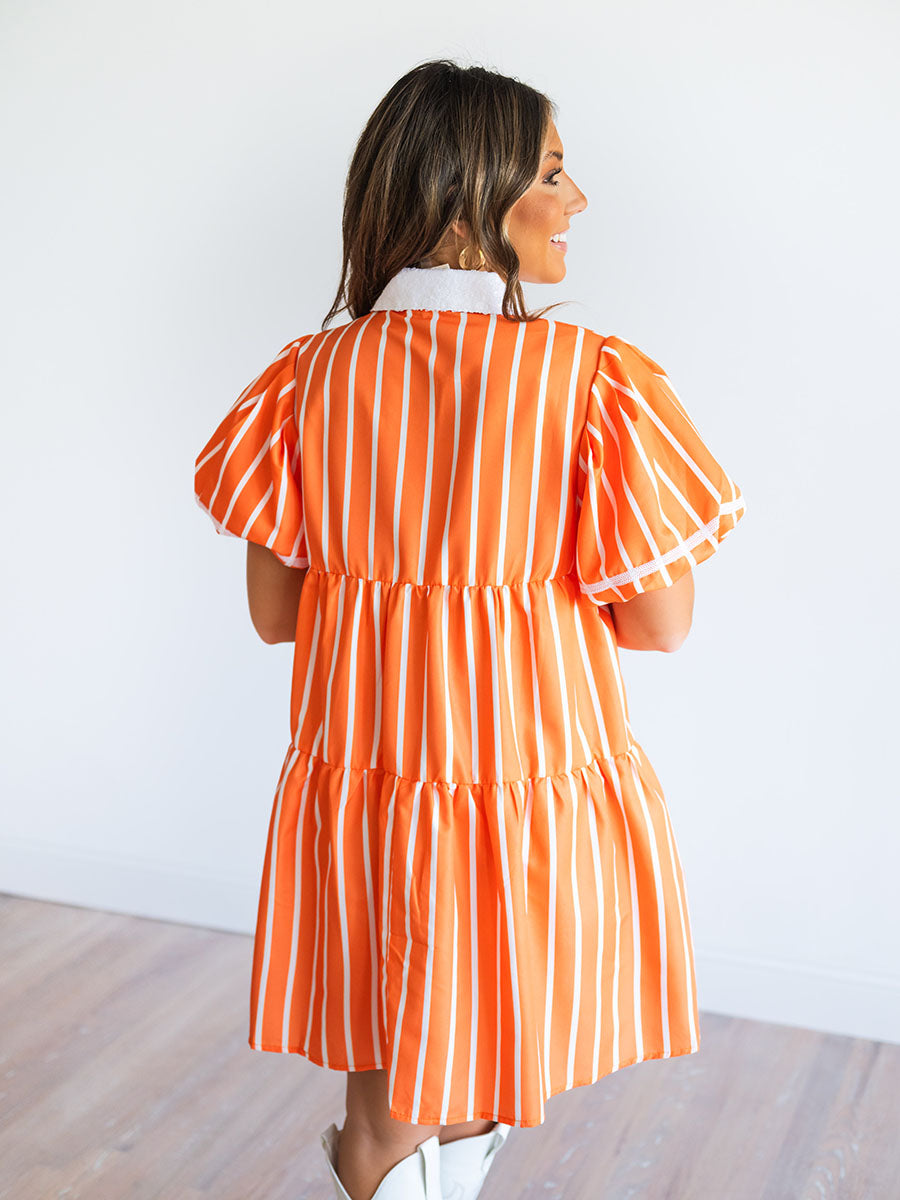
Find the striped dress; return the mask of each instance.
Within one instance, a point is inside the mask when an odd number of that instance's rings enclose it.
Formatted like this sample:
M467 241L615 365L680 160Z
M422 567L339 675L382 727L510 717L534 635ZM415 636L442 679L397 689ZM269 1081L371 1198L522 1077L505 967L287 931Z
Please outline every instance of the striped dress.
M671 584L715 551L745 511L740 491L708 449L662 368L629 341L548 317L521 324L501 316L502 278L490 272L404 268L364 317L290 341L237 398L195 460L195 497L219 532L265 545L285 564L305 571L297 616L290 705L290 740L277 781L263 862L250 991L249 1045L256 1050L295 1053L336 1071L386 1069L392 1117L408 1122L441 1125L483 1118L523 1127L543 1123L547 1098L643 1060L693 1053L700 1045L689 907L674 833L659 780L631 728L609 603Z

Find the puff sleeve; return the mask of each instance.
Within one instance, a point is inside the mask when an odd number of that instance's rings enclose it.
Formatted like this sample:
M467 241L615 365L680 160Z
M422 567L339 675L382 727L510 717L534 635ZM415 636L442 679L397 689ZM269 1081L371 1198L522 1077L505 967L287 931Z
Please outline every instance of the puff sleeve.
M291 343L257 376L233 404L195 460L194 489L196 502L209 515L218 533L239 537L267 547L287 566L303 568L309 565L300 472L300 440L295 408L298 343Z
M580 591L598 605L629 600L638 593L672 585L686 572L713 554L746 511L741 491L708 449L662 368L638 348L616 336L604 338L587 405L587 417L579 446L576 540L576 573Z

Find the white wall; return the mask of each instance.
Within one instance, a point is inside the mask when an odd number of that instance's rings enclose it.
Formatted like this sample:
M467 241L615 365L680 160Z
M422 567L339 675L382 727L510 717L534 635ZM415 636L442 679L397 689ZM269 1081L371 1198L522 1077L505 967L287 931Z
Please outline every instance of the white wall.
M320 325L338 282L341 189L355 139L376 101L413 63L444 55L506 71L546 90L557 100L568 169L590 200L572 225L566 282L527 290L530 303L579 300L556 314L633 340L666 368L706 439L744 489L749 513L719 554L698 569L695 630L676 656L624 653L633 726L665 786L687 878L703 1009L900 1041L899 800L889 748L897 718L895 443L898 436L896 146L898 11L880 3L797 2L577 4L442 8L354 6L322 10L286 3L48 3L3 7L0 91L4 111L3 324L7 338L2 475L7 581L2 591L5 738L0 888L12 893L251 932L272 795L289 736L290 648L260 643L246 614L243 544L217 535L192 498L193 459L227 407L283 343Z

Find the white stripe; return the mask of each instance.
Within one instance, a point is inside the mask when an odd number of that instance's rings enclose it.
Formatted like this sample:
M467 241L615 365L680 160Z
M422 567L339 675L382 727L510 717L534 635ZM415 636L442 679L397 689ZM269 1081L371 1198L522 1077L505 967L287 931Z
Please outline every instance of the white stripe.
M451 516L454 509L454 491L459 454L459 446L461 419L461 362L464 334L466 326L467 314L461 313L456 340L456 353L453 370L454 396L454 434L451 471L445 520L441 544L441 583L446 584L449 580L449 531Z
M575 1053L580 1016L582 957L582 927L581 908L577 883L578 803L578 790L573 779L569 778L568 782L572 801L571 819L572 823L572 847L570 869L573 900L573 915L575 948L573 968L573 999L569 1038L566 1083L566 1089L574 1088Z
M392 570L392 580L399 577L400 523L402 504L402 487L405 465L405 450L407 442L407 432L409 409L409 383L411 360L409 349L412 333L411 317L408 312L405 319L406 327L404 347L401 420L398 441L397 467L394 482L393 533L393 546L394 554Z
M548 874L548 907L547 963L543 1045L544 1059L544 1077L548 1095L554 1084L550 1071L554 981L555 973L555 942L557 895L556 817L553 791L549 778L539 780L543 785L548 826L548 847L549 851Z
M414 790L410 829L407 846L404 913L405 919L406 945L403 964L403 974L400 1000L393 1032L393 1043L392 1060L389 1079L389 1095L393 1097L403 1030L403 1022L409 978L409 965L412 945L410 921L410 896L413 872L413 858L420 800L421 784L417 783Z
M696 980L691 970L690 944L691 936L688 900L682 884L679 880L676 867L680 860L678 848L667 805L663 797L662 802L662 810L665 820L671 867L677 899L682 933L682 949L686 987L684 1002L690 1033L690 1048L695 1051L699 1046L699 1039L695 1021L694 1008L697 1001L696 992Z
M522 594L522 602L528 626L528 642L531 665L531 673L532 695L534 703L533 718L538 771L538 777L543 778L547 775L540 687L540 677L538 672L535 628L531 603L531 589L524 588Z
M489 667L493 747L493 781L503 784L504 779L503 750L503 707L500 701L501 668L497 644L495 615L493 606L494 602L494 594L491 588L484 588L482 593L484 597L485 614L490 643L490 662ZM485 687L487 681L483 679L481 687ZM502 785L497 791L503 791Z
M325 691L325 711L323 719L317 731L312 751L317 754L321 747L324 751L324 758L332 763L331 728L331 713L335 690L334 683L339 652L341 645L340 633L343 628L343 610L349 581L347 576L340 575L337 586L338 602L335 623L337 634L334 638L327 683Z
M501 1049L503 1042L500 1026L502 1019L500 927L501 927L500 898L497 894L495 920L494 927L496 931L496 1012L497 1016L496 1049L494 1077L495 1085L493 1104L493 1111L497 1111L499 1107L500 1083Z
M296 975L299 937L302 919L301 906L302 889L297 885L300 878L300 864L308 858L308 849L303 825L312 776L312 764L307 763L306 777L303 783L294 842L294 858L293 903L290 952L287 976L281 997L282 1007L282 1043L285 1048L290 1048L292 1018L291 999ZM277 881L276 858L270 863L270 889L274 888L271 899L282 890ZM281 811L274 818L276 826L281 826ZM300 753L292 746L293 762ZM272 935L272 929L267 927L267 943Z
M300 432L304 429L304 425L307 401L311 384L314 368L319 355L322 350L328 343L328 339L320 339L306 371L302 398L299 414L296 419L297 428ZM295 391L293 403L295 414L298 399ZM307 536L307 555L311 558L308 533ZM324 555L324 547L319 529L320 547ZM327 558L324 566L327 571ZM321 528L328 528L324 524Z
M478 698L480 693L479 680L480 673L476 666L471 608L471 590L462 591L465 628L465 645L468 671L469 693L469 710L471 729L471 753L470 778L475 781L480 780L480 760Z
M597 821L593 797L589 791L586 802L594 875L594 891L597 907L597 929L598 943L595 970L595 1032L593 1048L593 1078L598 1079L600 1072L600 1052L603 1016L603 991L605 943L605 909L604 880L598 834Z
M301 438L298 434L289 470L291 476L296 482L296 486L299 496L300 519L299 526L290 555L286 556L276 555L288 565L296 565L298 559L305 559L305 565L309 565L308 552L306 541L306 517L305 504L302 493L301 462ZM278 522L280 527L281 511L279 508Z
M654 462L657 474L693 522L696 527L704 526L701 517L682 493L658 463ZM714 550L718 546L717 530L716 533L711 532L706 536ZM719 515L721 516L723 506L720 504Z
M479 1018L478 890L476 865L477 855L475 825L478 818L471 789L466 789L468 802L469 867L470 923L469 933L471 952L470 973L472 1000L470 1034L468 1087L465 1120L474 1120L474 1089Z
M369 969L371 985L370 1010L372 1029L373 1055L377 1065L381 1067L381 1039L378 1008L378 991L379 981L378 972L380 968L377 946L377 932L375 900L375 891L372 874L369 839L370 817L369 776L367 772L362 772L363 805L362 843L367 903L367 914L369 930Z
M506 578L506 539L508 527L508 514L512 449L512 438L516 408L516 395L518 384L520 363L526 325L523 321L518 326L509 376L506 397L506 417L503 456L501 471L501 484L500 511L498 521L498 542L495 572L495 584L500 585ZM476 463L481 461L479 456Z
M596 679L585 636L580 607L576 604L573 609L573 624L581 660L581 675L588 689L591 700L595 725L600 741L602 757L608 758L611 753L602 704L596 685Z
M667 934L665 918L665 896L660 864L656 830L651 816L640 776L635 767L634 760L629 756L629 762L634 786L640 801L646 828L646 842L650 850L657 909L657 923L659 934L661 1023L663 1035L664 1056L669 1056L671 1051L671 1032L668 1008L668 957Z
M522 778L525 774L519 742L518 729L518 718L521 712L521 706L515 690L512 675L513 654L511 645L513 619L509 591L502 588L499 593L502 611L503 627L503 661L505 669L505 680L506 686L504 708L509 718L516 758L518 777ZM502 767L497 779L503 779Z
M291 742L300 750L300 737L304 724L309 704L313 679L318 666L317 659L319 636L321 625L321 607L317 605L313 629L307 652L307 670L297 715L296 728ZM295 672L299 663L299 658L295 666ZM296 686L296 677L293 684Z
M376 769L381 752L383 691L381 684L383 676L381 622L382 590L378 587L373 587L371 592L372 600L372 641L375 659L374 677L375 683L375 708L372 719L372 741L369 764L370 768Z
M272 944L272 931L274 915L274 899L276 891L275 881L280 818L283 795L288 775L297 755L289 748L282 770L282 777L276 793L273 821L273 831L268 892L266 902L266 928L261 971L255 1027L253 1034L257 1049L261 1047L262 1028ZM287 1039L283 1037L283 1050Z
M331 481L329 444L332 426L331 413L331 374L335 357L343 339L353 327L351 323L334 331L338 336L330 340L331 352L328 358L322 389L322 413L323 433L321 470L322 492L322 517L320 531L325 572L331 570L330 505L330 485ZM308 388L311 371L307 378ZM306 399L304 394L304 411Z
M547 615L552 631L557 668L553 678L559 682L559 693L557 711L561 714L565 745L564 770L569 772L574 768L571 717L572 718L567 671L566 656L563 651L560 634L559 619L556 608L554 590L552 581L546 580L543 589Z
M597 372L618 392L623 393L633 399L637 405L647 413L649 418L657 427L676 452L690 468L698 479L707 489L712 497L718 502L720 498L719 492L698 465L660 419L640 392L627 373L628 385L623 385L606 374L601 370Z
M351 485L353 470L354 432L354 421L355 405L348 402L346 406L346 415L347 425L345 438L344 477L341 501L342 505L342 520L341 541L343 569L349 573L350 568L349 555L349 528L351 501ZM348 399L356 394L356 368L361 339L368 322L362 322L353 344L349 366L346 393Z
M440 821L440 796L433 787L428 792L431 804L432 822L430 856L430 872L428 938L426 957L426 967L422 998L423 1010L422 1023L419 1041L419 1050L411 1117L411 1123L417 1123L420 1112L422 1085L428 1046L432 997L433 964L435 945L435 932L438 837Z
M447 1125L449 1111L457 1029L457 1002L458 946L458 915L456 877L454 871L453 886L453 939L451 974L451 990L448 1029L448 1044L445 1061L444 1088L442 1098L440 1124Z
M347 901L345 889L346 873L344 865L344 826L350 783L350 770L343 770L341 777L341 786L337 820L336 843L336 872L340 929L342 942L344 993L344 1032L350 1070L355 1070L356 1057L353 1045L350 1002L353 986L347 917ZM356 709L356 679L351 673L348 683L348 694L344 722L346 730L344 742L343 761L351 762ZM362 586L357 583L356 600L353 613L350 652L350 661L357 661L360 616L362 597Z
M402 589L403 603L400 645L401 653L399 668L399 693L401 700L397 707L396 730L394 744L396 751L396 773L401 776L406 775L405 764L405 749L404 745L406 706L402 701L402 697L408 694L409 682L409 662L411 589L413 585L399 582L396 586Z
M533 788L532 779L517 781L513 786L524 793L524 814L522 824L522 831L521 854L523 877L523 892L524 912L527 917L528 910L529 872L529 854L533 800Z
M441 645L445 750L444 761L444 778L450 781L453 777L454 741L454 729L452 696L451 692L448 651L449 647L449 588L444 588L442 592L441 623L442 636Z
M420 521L419 557L415 575L417 583L422 586L425 582L425 570L428 539L429 519L433 485L433 470L435 425L436 421L435 414L434 364L437 348L436 326L438 321L438 313L434 311L430 325L431 347L428 359L428 380L429 390L428 413L428 432L422 507L421 512L416 514Z
M393 832L396 801L399 785L399 779L394 777L390 798L388 803L384 853L382 863L382 913L381 917L382 947L382 960L384 967L382 982L382 1002L385 1025L388 1019L387 978L388 974L387 965L389 958L389 933L392 916L390 906L393 872L392 868L393 858ZM386 1029L387 1036L390 1040L392 1031Z
M580 366L583 346L584 328L579 326L570 365L568 400L563 426L564 434L561 462L565 468L561 471L559 500L557 506L557 535L551 564L550 575L555 576L559 570L560 556L566 532L569 527L569 508L571 501L571 481L568 465L571 459L573 435L573 416L575 409Z
M269 485L267 490L256 506L242 530L238 536L246 540L250 531L261 513L265 508L274 488L274 482L270 481ZM269 546L268 540L265 546Z
M322 984L321 1003L318 1010L321 1018L321 1056L323 1065L327 1067L331 1064L328 1049L329 1038L328 1033L328 982L331 968L331 964L328 953L329 943L328 931L329 919L329 898L330 894L329 883L331 877L332 861L332 848L330 840L327 845L327 865L324 886L324 917L322 933Z
M642 510L630 487L628 466L616 429L606 413L602 411L602 417L617 448L620 466L620 480L621 486L635 519L643 533L651 554L655 558L659 558L660 550ZM626 429L634 444L634 448L646 471L656 498L658 508L662 508L658 491L658 487L651 468L640 442L628 421L626 414L622 411L621 415ZM663 569L663 578L668 586L672 581Z
M633 939L632 1009L634 1017L636 1052L638 1059L644 1058L641 1001L641 920L640 916L641 906L637 886L632 838L628 815L626 811L618 771L613 769L610 776L621 814L625 833L627 852L630 895L630 907L633 918L630 923Z
M225 527L211 512L195 492L195 499L198 504L211 519L218 533L236 538L240 535ZM304 568L310 566L308 557L304 555L293 558L273 552L285 565L293 567Z
M376 501L376 492L378 480L378 462L379 428L382 403L383 385L383 366L390 316L387 312L382 323L378 349L374 394L372 402L372 422L370 470L370 488L368 522L368 575L371 579L375 575L374 560L374 544Z
M320 946L322 884L319 854L319 840L322 826L318 801L318 797L313 796L313 804L316 822L316 831L313 843L313 853L316 869L316 913L314 927L313 960L309 973L310 986L308 1002L308 1017L306 1033L304 1039L304 1045L309 1046L311 1042L312 1019L316 1010L323 1011L321 1003L316 1004L318 955Z
M258 414L262 411L262 407L265 396L265 392L257 402L252 412L240 427L236 435L231 442L220 466L219 475L216 486L210 498L209 506L211 510L215 505L219 490L225 478L225 468L242 440L247 434ZM232 495L221 523L227 524L238 495L252 474L256 464L265 452L267 445L265 442L256 459L245 472Z
M505 788L496 787L497 825L506 912L507 945L509 956L510 989L513 1003L515 1059L514 1078L515 1117L519 1121L522 1111L522 1028L519 993L520 986L516 942L516 920L513 907L512 884L509 866L508 827L505 809ZM498 1047L502 1043L498 1032ZM498 920L498 948L500 924ZM498 991L498 1004L501 997Z
M619 883L616 865L616 849L614 838L612 842L613 862L613 881L615 918L614 923L615 934L614 949L614 968L612 986L612 1007L613 1019L611 1072L619 1069L621 1061L620 1044L619 975L621 962L620 948L621 916L619 897Z
M699 543L707 539L711 531L717 527L722 517L739 511L744 508L744 501L742 497L721 506L719 514L689 537L656 560L646 563L610 578L601 578L597 583L588 583L579 580L580 590L591 597L604 588L616 588L652 573L683 555Z
M537 510L540 487L540 470L542 463L542 450L544 427L546 419L547 387L556 332L555 325L551 322L548 329L548 334L542 359L542 366L537 389L534 439L532 449L532 466L529 490L528 529L524 567L524 575L526 579L532 576L537 518Z
M468 560L466 566L469 586L477 585L480 568L477 552L478 546L478 515L481 477L482 472L477 468L482 460L482 437L485 409L488 402L487 395L487 383L490 364L490 355L497 319L495 315L489 318L483 357L473 453L472 458L473 462L471 504L469 528L469 541Z

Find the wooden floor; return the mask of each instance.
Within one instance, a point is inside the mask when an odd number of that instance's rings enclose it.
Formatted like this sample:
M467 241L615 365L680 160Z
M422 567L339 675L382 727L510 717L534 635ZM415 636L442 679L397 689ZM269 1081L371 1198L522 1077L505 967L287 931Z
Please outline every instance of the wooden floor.
M246 1043L251 938L0 895L3 969L0 1072L0 1198L12 1200L303 1200L333 1200L318 1134L333 1120L342 1125L345 1076L299 1057L255 1052ZM897 1137L900 1046L700 1013L702 1048L693 1056L635 1064L593 1084L553 1097L542 1127L512 1130L482 1189L481 1200L821 1200L899 1200L900 1156Z

